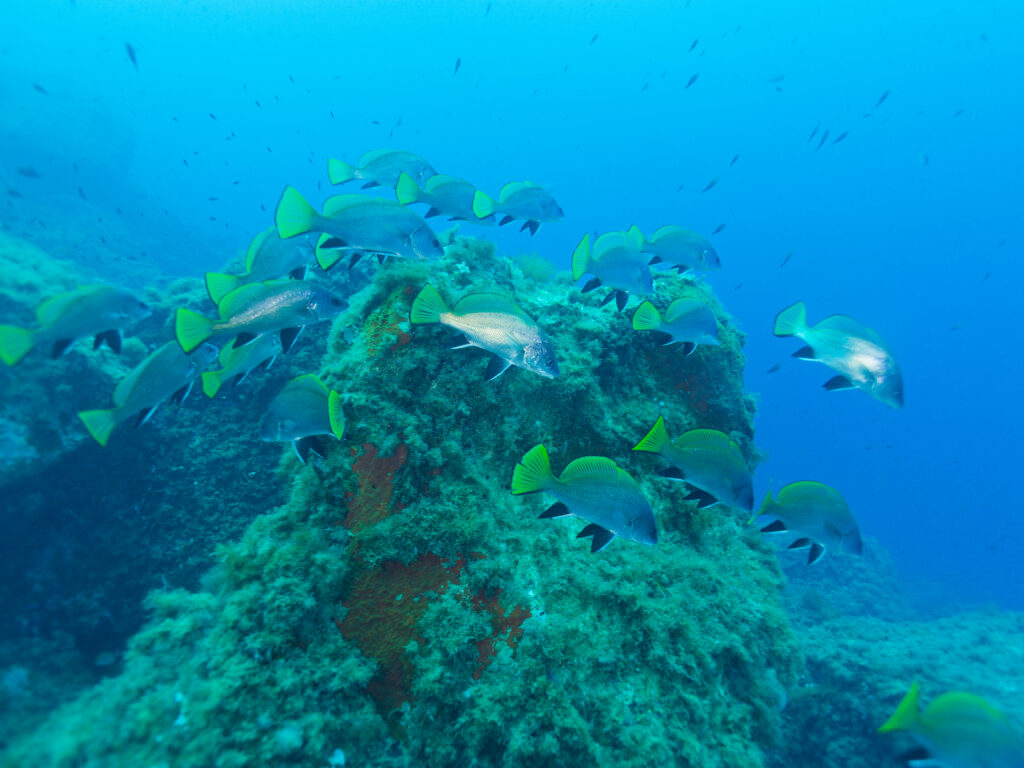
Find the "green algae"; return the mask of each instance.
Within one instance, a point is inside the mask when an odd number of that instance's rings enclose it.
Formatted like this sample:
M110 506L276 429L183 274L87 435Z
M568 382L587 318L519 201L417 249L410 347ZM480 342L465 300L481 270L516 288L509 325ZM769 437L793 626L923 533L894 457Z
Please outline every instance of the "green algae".
M376 271L322 344L310 345L293 362L343 394L349 434L320 464L302 468L288 450L260 486L266 500L241 511L228 469L251 462L254 440L224 427L225 418L208 406L179 425L193 436L178 456L197 462L197 487L209 497L195 514L225 506L241 519L260 512L236 543L222 543L200 590L153 593L148 604L154 616L129 644L120 674L87 691L9 749L11 765L322 764L338 747L358 765L649 765L657 761L696 766L760 766L777 737L786 688L796 680L801 658L778 596L781 582L774 554L737 516L718 510L695 511L681 488L656 476L657 459L630 450L660 414L678 431L700 426L727 431L753 462L752 400L742 392L742 336L702 281L659 275L659 298L697 297L711 304L721 320L720 348L703 347L687 358L630 329L628 316L527 263L525 271L481 241L458 238L440 266L398 261ZM607 455L637 478L656 511L661 535L654 549L620 541L596 556L576 536L582 524L573 519L538 520L544 498L512 498L507 485L516 460L537 441L547 444L558 466L582 455ZM481 290L509 292L543 326L555 345L563 375L552 382L515 367L493 382L482 381L487 356L479 350L447 350L445 328L407 326L407 310L415 293L428 279L448 297ZM270 483L286 486L288 500L275 509ZM249 407L234 416L259 420Z

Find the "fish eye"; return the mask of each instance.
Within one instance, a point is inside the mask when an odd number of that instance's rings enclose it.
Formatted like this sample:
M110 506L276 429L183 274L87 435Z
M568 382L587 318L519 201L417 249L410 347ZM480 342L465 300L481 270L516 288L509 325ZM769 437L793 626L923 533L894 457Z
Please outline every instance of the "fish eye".
M341 306L342 303L340 299L333 296L330 300L331 305L337 307L337 306Z
M439 241L436 237L432 240L432 244L434 248L440 248L441 246Z

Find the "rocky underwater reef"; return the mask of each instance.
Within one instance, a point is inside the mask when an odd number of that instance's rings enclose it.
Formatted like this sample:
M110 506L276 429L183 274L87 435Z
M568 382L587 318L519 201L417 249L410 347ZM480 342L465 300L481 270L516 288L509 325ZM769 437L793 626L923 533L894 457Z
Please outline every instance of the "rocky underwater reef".
M331 325L308 329L292 352L226 394L164 407L149 425L122 428L103 449L82 430L75 413L107 402L114 383L169 333L172 308L208 306L200 280L184 279L147 299L155 309L118 357L82 346L62 358L0 371L0 488L7 510L0 520L0 766L476 765L481 766L652 766L879 765L903 744L875 733L914 677L935 693L958 685L1012 704L1007 682L1020 667L1020 616L997 613L910 622L882 554L870 547L863 560L838 554L809 570L797 555L789 590L774 545L736 511L696 508L681 485L657 476L663 460L631 449L661 415L674 435L698 426L727 432L754 466L753 398L743 392L743 335L701 279L658 273L660 299L698 298L715 309L722 343L685 356L632 328L628 317L535 257L509 259L484 240L454 236L440 265L391 260L322 276L350 299L349 310ZM622 540L593 555L573 519L538 519L551 499L510 494L512 467L537 442L548 446L556 470L582 455L607 456L635 477L655 510L660 536L653 548ZM561 375L552 381L514 367L495 381L484 382L485 352L447 349L445 328L408 325L411 301L428 281L447 298L483 291L507 293L544 328L558 351ZM267 403L286 380L310 372L342 395L347 431L323 457L302 465L289 447L259 441L257 426ZM5 235L0 240L0 311L5 319L28 315L39 297L91 278ZM997 666L985 643L1002 654Z

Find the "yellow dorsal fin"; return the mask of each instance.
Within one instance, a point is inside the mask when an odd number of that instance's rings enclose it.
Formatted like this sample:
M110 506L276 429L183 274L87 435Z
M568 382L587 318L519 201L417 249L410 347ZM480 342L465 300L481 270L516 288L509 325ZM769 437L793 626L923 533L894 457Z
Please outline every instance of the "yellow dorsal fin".
M501 202L505 202L513 195L523 190L531 188L539 188L541 185L528 181L522 181L520 182L511 182L504 185L500 192L499 199Z
M108 287L100 285L85 286L51 297L42 302L35 310L37 321L44 326L51 324L61 316L71 305L92 293Z
M498 294L489 294L484 293L468 295L459 300L454 307L455 314L462 315L477 313L496 313L513 315L517 317L525 317L522 311L512 299Z
M676 446L681 449L700 450L705 450L719 452L726 454L739 450L737 445L724 433L716 430L706 429L693 429L682 434L676 441Z
M620 474L632 481L628 474L622 472L612 460L605 457L588 456L577 459L569 463L562 473L560 479L564 482L587 480L602 480L606 482L620 481Z
M247 273L252 271L254 266L255 260L257 254L269 237L276 236L276 228L273 227L256 235L252 241L247 252L245 264L245 269Z

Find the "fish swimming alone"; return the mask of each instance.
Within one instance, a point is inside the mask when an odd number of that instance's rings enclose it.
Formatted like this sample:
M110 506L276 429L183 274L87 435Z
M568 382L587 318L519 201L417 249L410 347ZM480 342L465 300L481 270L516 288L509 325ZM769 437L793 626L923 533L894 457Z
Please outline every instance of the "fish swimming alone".
M813 326L807 326L805 305L800 301L780 311L775 320L774 335L779 337L796 336L806 343L793 357L821 362L838 373L823 386L828 391L856 388L863 390L876 399L894 408L900 408L904 405L903 382L899 367L886 344L876 332L850 317L843 315L831 315Z
M436 175L427 180L421 189L411 177L403 172L399 177L396 187L396 197L398 202L406 206L417 203L424 203L430 206L424 218L442 215L448 216L451 221L467 221L480 224L494 224L494 214L484 218L477 218L473 211L473 204L476 188L469 182L456 177L445 175Z
M611 460L604 457L583 457L570 462L558 478L552 473L548 452L543 444L538 444L525 454L514 470L511 486L512 494L519 495L545 491L559 500L541 514L540 518L554 518L572 515L588 522L576 538L592 537L591 553L601 551L617 536L649 545L657 544L657 526L652 509L635 480Z
M0 357L9 366L15 365L35 347L48 345L54 358L63 355L77 339L94 336L94 349L104 342L114 353L120 353L123 339L122 330L148 317L152 311L150 307L130 292L107 285L91 285L54 296L42 302L34 311L39 328L29 329L0 324Z
M415 325L437 323L453 328L461 334L453 349L475 346L492 353L485 375L487 381L497 378L512 365L526 369L547 378L556 378L560 373L551 342L535 322L524 313L511 299L495 294L471 294L457 301L454 310L450 310L435 287L427 284L413 301L410 313L410 322Z
M718 347L718 323L713 311L705 304L696 300L680 298L675 300L667 307L663 317L651 301L644 301L634 312L632 323L633 329L639 331L651 330L660 332L667 337L664 345L680 344L684 355L688 356L701 344Z
M807 564L814 564L823 557L829 549L841 548L853 554L862 555L863 545L859 527L843 497L833 488L817 481L799 481L784 486L774 499L770 490L755 517L762 515L772 515L777 519L760 530L765 533L776 533L793 532L800 537L790 544L788 549L810 548Z
M231 381L233 386L241 383L254 370L262 366L266 369L270 368L277 355L281 354L283 348L279 335L275 333L264 333L248 344L237 347L226 345L221 349L218 358L220 369L203 372L201 377L203 393L213 399L225 382Z
M271 402L260 423L260 438L267 442L292 441L297 458L305 464L311 452L323 457L325 451L317 438L323 436L332 437L339 440L343 438L345 425L340 394L326 387L313 373L291 379Z
M502 188L497 201L480 191L475 192L473 203L473 212L478 219L485 219L495 214L504 214L498 225L505 225L516 219L525 220L519 231L529 229L531 235L535 234L542 223L556 222L565 218L561 208L549 192L539 185L529 181L508 183Z
M279 238L275 226L256 235L251 243L246 255L245 272L240 275L216 273L207 273L205 277L206 286L211 299L216 304L227 294L243 285L281 278L287 275L296 279L304 279L307 267L313 260L312 251L304 244L294 240L283 240Z
M350 268L365 255L376 255L381 261L390 256L401 258L434 260L442 258L444 251L440 242L427 223L413 211L395 201L355 194L330 197L324 204L323 214L319 213L292 187L286 187L276 210L275 219L279 236L285 239L309 232L323 232L317 243L315 256L321 267L327 270L348 254Z
M649 264L666 263L681 273L692 270L701 271L714 271L720 269L721 261L712 244L703 236L691 230L668 224L656 230L648 240L636 226L630 228L629 234L638 244L641 251L653 256Z
M625 308L629 294L650 295L653 290L653 276L646 260L641 253L638 240L639 230L633 228L628 232L608 232L597 237L592 248L590 233L586 234L575 249L572 258L572 272L574 281L589 273L595 276L582 287L581 292L585 293L603 285L612 289L601 304L603 305L614 299L619 312Z
M363 189L380 186L394 188L401 173L406 173L419 185L438 173L425 159L414 153L406 151L381 149L368 152L361 156L358 167L333 158L328 160L328 175L332 184L338 185L357 179L365 181Z
M171 341L164 344L149 355L118 384L113 395L114 408L79 412L79 417L91 435L101 446L105 446L117 425L137 415L137 426L145 423L168 397L179 403L185 401L198 375L213 365L217 358L217 348L209 344L203 344L190 354L185 354L176 342Z
M348 302L327 289L313 282L296 280L279 280L245 285L224 296L218 306L219 320L214 320L184 308L178 308L175 317L175 336L186 354L214 336L235 336L233 346L239 347L249 343L262 334L280 332L283 352L289 351L300 331L305 326L333 319L347 309Z
M961 691L948 692L937 697L921 712L919 704L920 685L914 682L894 713L879 729L880 734L905 730L922 745L903 756L913 766L933 766L945 768L1024 768L1024 741L1003 713L979 696Z
M684 498L696 501L699 509L719 503L745 511L751 511L753 507L753 488L752 477L738 445L722 432L709 429L691 429L673 441L669 437L663 417L659 417L652 429L632 450L658 453L673 465L659 473L662 477L686 482L692 491Z

